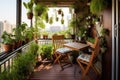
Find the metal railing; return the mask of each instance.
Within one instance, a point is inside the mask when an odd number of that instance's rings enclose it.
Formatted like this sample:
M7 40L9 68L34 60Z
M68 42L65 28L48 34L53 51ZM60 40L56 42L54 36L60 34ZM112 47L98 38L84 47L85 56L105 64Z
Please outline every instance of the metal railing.
M38 42L38 44L47 44L51 43L52 45L52 39L39 39ZM67 42L72 42L74 40L70 39L66 39L64 40L67 44Z
M29 43L22 46L11 52L1 52L0 55L0 73L6 70L6 69L10 71L10 68L13 64L14 60L17 56L19 54L19 50L20 51L24 52L26 49L31 43L30 41ZM51 43L52 45L52 40L50 39L39 39L38 42L39 45L46 44L47 44ZM65 42L72 42L72 39L65 39Z
M9 70L9 72L11 68L10 68L13 64L14 59L16 58L19 53L19 51L25 51L26 49L29 45L30 44L32 43L30 42L22 46L11 52L4 52L0 53L0 73L6 70Z

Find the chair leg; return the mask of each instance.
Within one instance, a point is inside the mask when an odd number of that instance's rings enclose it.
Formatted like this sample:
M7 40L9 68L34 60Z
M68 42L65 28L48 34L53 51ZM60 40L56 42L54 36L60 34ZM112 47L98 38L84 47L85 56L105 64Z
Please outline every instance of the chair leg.
M88 72L90 68L90 65L88 65L85 69L83 66L80 62L78 58L77 61L79 65L82 70L82 73L81 80L84 80L86 75L88 79L89 80L90 80L90 76L89 76Z
M89 64L84 71L82 75L82 79L85 79L85 76L89 77L87 78L90 80L90 77L88 72L90 68L90 64ZM88 74L89 75L87 75L87 74Z
M54 55L56 56L56 58L53 64L55 64L57 61L60 66L62 71L63 69L63 67L61 61L60 62L61 55L60 54L56 55L58 54Z
M56 55L56 58L54 62L54 65L58 60L59 62L59 60L61 56L62 55L58 55L58 57L56 53L55 57Z
M73 64L70 58L70 53L67 54L68 60L70 61L71 67Z
M83 73L85 70L81 63L80 62L78 58L77 61L77 62L82 70Z

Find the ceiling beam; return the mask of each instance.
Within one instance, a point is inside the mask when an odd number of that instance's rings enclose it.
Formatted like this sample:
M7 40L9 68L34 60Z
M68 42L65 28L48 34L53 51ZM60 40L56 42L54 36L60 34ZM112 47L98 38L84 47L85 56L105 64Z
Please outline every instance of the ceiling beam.
M77 0L36 0L36 2L44 4L49 6L53 6L54 4L54 6L63 7L68 7L74 4Z

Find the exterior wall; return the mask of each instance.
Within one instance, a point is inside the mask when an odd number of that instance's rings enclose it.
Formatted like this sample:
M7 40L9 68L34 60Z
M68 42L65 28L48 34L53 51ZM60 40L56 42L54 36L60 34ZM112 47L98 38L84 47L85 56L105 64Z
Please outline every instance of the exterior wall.
M103 55L103 62L102 63L103 67L103 71L102 75L103 79L101 80L111 80L111 71L112 57L112 8L111 7L107 8L105 11L104 9L103 16L103 26L109 30L109 34L110 35L106 36L108 48L107 52L104 54Z

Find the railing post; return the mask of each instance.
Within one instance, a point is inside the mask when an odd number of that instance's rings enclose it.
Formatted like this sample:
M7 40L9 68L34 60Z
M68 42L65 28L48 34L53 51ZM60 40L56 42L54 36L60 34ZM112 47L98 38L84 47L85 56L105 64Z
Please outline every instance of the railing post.
M0 74L1 72L1 64L0 66Z

